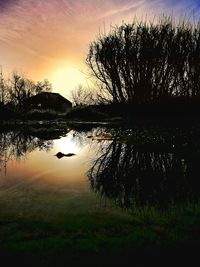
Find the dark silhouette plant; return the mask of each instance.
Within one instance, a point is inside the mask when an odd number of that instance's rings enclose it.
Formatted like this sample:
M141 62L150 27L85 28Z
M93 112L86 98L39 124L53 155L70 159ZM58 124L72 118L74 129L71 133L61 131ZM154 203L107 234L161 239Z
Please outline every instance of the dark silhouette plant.
M98 81L102 91L106 92L108 99L115 103L134 103L138 104L149 103L161 103L175 96L189 99L198 97L200 93L200 24L194 25L188 21L184 21L177 23L170 17L163 17L156 23L136 20L131 24L124 24L113 28L109 34L100 35L97 39L90 44L86 62L90 69L92 74Z

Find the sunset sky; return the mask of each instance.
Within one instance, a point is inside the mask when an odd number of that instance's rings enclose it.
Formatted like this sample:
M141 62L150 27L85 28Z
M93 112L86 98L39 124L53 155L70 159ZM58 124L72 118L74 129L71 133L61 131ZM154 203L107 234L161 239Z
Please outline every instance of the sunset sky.
M151 18L155 15L168 14L178 17L185 14L193 19L198 19L200 12L200 0L100 0L0 0L0 63L3 67L3 70L6 76L14 70L20 71L24 73L30 78L34 80L42 80L46 78L52 82L55 92L59 92L65 96L69 95L70 90L75 88L79 84L87 84L88 80L86 74L85 60L89 44L98 35L99 31L109 31L111 25L119 24L123 21L127 22L132 20L135 15Z

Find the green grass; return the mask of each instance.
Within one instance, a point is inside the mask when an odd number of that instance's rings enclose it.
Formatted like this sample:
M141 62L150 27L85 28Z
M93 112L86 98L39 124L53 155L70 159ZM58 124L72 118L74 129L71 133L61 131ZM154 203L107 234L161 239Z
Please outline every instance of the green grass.
M106 262L116 263L125 258L134 257L135 261L141 261L146 260L144 255L154 255L158 256L168 252L172 249L187 248L187 252L190 253L189 248L194 246L195 243L200 244L200 203L193 204L187 203L178 207L170 207L168 211L160 211L155 208L137 209L130 211L123 211L112 206L111 204L104 208L98 206L96 198L92 195L83 194L76 197L62 194L55 194L54 197L46 192L29 192L16 196L12 200L7 193L7 200L1 193L0 212L0 250L1 257L10 257L33 266L37 265L54 266L65 266L66 263L70 263L70 266L78 265L83 263L92 264L96 262L97 266L102 266ZM93 205L89 204L93 201Z

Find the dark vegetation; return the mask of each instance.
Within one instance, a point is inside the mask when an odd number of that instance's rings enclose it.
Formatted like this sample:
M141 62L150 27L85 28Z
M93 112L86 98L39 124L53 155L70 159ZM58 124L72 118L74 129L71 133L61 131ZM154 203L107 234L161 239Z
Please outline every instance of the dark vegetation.
M200 86L199 65L200 59L199 55L200 47L200 26L193 25L189 22L183 21L177 24L170 18L163 18L157 23L139 22L135 21L131 24L124 24L113 29L110 34L101 36L95 41L91 43L89 53L87 57L87 63L92 71L92 73L101 83L102 89L106 91L112 102L117 103L129 103L133 104L154 103L164 103L175 97L181 97L187 99L194 99L199 98L200 92Z
M121 216L116 213L101 213L97 212L77 215L70 214L62 216L62 222L58 217L54 218L45 219L38 221L37 219L25 217L21 218L17 216L11 220L5 221L3 217L0 224L5 225L0 229L1 243L2 248L0 252L1 259L5 261L9 267L14 261L22 266L81 266L85 265L90 266L138 266L146 266L150 264L154 266L182 266L195 265L195 261L198 260L198 246L200 242L199 238L193 239L196 235L198 229L199 215L199 211L195 210L192 223L187 219L191 217L187 213L191 209L185 209L185 213L177 217L173 215L165 216L158 216L155 220L154 216L142 216L132 219L128 216ZM187 233L191 237L187 240ZM173 245L170 243L173 238ZM186 229L189 231L185 234Z
M42 92L50 92L52 89L52 85L48 82L50 81L46 80L39 82L35 82L25 77L25 75L14 72L10 78L6 80L3 76L2 71L0 74L0 120L7 119L12 119L23 118L25 114L25 106L26 100L33 96Z
M47 109L41 110L37 109L33 109L29 111L25 114L24 113L23 119L28 120L52 120L58 118L58 115L56 111L55 110Z
M71 120L82 119L82 120L91 121L98 121L105 120L109 117L106 114L106 113L100 106L90 105L89 106L77 107L72 110L66 117Z

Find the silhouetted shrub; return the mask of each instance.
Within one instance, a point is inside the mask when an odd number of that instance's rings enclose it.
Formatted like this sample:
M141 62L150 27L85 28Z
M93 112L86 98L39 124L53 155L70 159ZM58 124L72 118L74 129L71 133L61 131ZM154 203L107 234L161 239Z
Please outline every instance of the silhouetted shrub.
M56 112L56 111L48 109L49 110L44 110L32 109L34 110L30 110L24 117L27 119L36 119L34 120L43 119L54 119L59 115Z
M93 75L100 83L100 88L107 93L108 99L115 103L159 103L173 96L184 97L190 98L200 96L200 23L196 26L184 21L177 23L173 22L172 18L164 18L156 23L150 23L136 20L131 24L125 24L115 27L108 35L100 35L97 40L91 43L86 61Z
M9 106L1 104L0 107L0 120L5 120L13 118L17 119L18 117L19 119L19 114L10 108Z
M106 115L98 110L98 109L92 106L89 106L85 107L80 107L74 108L71 112L67 114L67 118L70 119L87 120L91 121L95 121L102 120L106 118Z

